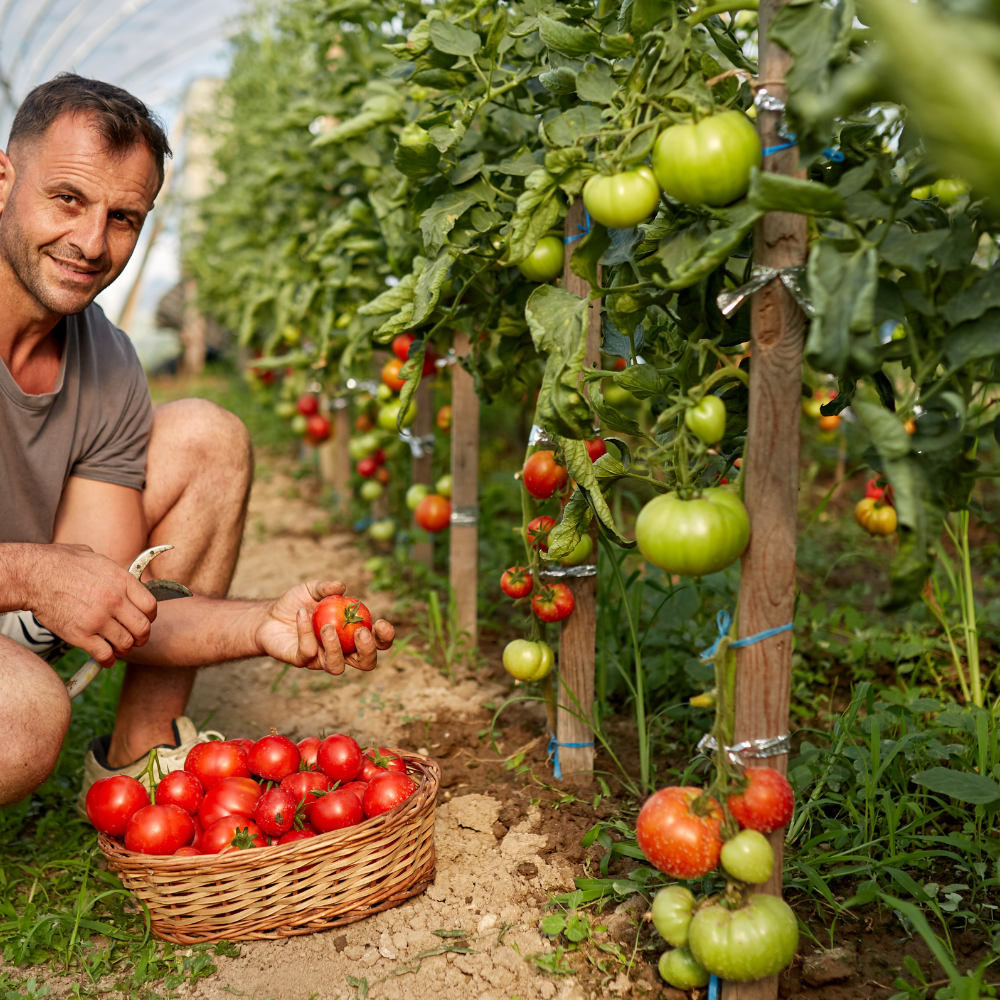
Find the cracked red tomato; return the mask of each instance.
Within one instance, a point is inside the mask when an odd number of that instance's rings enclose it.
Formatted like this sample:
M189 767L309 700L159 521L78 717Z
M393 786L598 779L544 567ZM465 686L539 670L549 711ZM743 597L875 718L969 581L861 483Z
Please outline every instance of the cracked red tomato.
M722 812L718 802L696 787L672 786L657 791L647 800L639 814L636 826L637 842L647 858L655 867L674 878L689 879L702 877L718 866L722 844L720 832Z

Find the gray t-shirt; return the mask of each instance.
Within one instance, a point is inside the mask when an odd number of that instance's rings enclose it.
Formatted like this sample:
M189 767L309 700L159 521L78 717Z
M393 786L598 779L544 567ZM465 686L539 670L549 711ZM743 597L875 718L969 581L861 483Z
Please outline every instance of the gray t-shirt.
M64 344L56 391L37 395L24 394L0 359L0 542L51 543L56 512L66 481L72 475L142 490L144 484L147 446L152 420L152 407L146 377L128 336L109 322L99 306L91 305L81 314L60 320Z

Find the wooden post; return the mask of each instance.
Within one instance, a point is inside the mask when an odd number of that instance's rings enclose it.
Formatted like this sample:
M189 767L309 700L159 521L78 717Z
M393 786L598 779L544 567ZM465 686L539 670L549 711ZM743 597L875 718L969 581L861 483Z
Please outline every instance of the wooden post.
M433 433L434 422L433 405L433 388L428 378L422 378L415 397L417 412L411 431L415 437L424 437ZM411 457L411 483L433 486L433 454L428 448L420 458ZM413 545L413 559L429 566L433 566L433 536L426 541ZM416 527L415 516L410 522Z
M348 449L348 444L352 430L349 400L343 397L332 400L330 404L331 430L331 438L320 447L319 456L321 481L332 486L338 513L344 515L349 510L350 498L350 483L352 464Z
M562 625L559 655L559 709L557 715L557 739L560 744L593 743L593 730L578 715L591 719L594 693L594 669L596 646L596 576L566 579L575 596L574 612ZM578 747L559 746L559 761L565 780L574 785L590 785L593 780L594 746ZM600 362L600 300L594 300L590 305L587 340L586 367L593 367ZM564 287L578 296L588 297L591 289L587 281L576 276L570 271L570 257L579 240L565 243ZM565 222L566 239L580 238L585 231L586 219L582 198L569 208ZM589 564L597 564L597 523L591 529L594 546Z
M478 460L479 438L479 401L472 376L457 364L452 366L452 432L451 455L452 495L452 521L450 529L450 585L454 589L459 631L468 633L470 650L478 646L477 607L478 547ZM462 357L470 351L468 335L455 331L454 349L457 356Z
M804 315L780 281L772 281L753 296L751 319L751 365L747 445L743 467L745 478L744 498L751 522L751 540L743 558L739 602L739 638L791 623L794 607L800 416ZM793 636L790 631L738 650L734 737L736 742L782 736L788 733ZM761 219L755 231L755 262L775 268L804 264L806 253L806 217L773 212ZM784 77L791 57L766 39L769 22L785 0L762 0L760 7L760 81L770 94L785 99ZM777 975L754 983L723 983L723 1000L774 1000L779 992ZM796 146L764 158L763 171L795 175L798 159ZM769 835L777 862L771 879L760 891L781 895L784 829ZM780 113L758 110L758 128L765 148L786 142L776 133ZM750 761L748 765L787 771L787 753Z

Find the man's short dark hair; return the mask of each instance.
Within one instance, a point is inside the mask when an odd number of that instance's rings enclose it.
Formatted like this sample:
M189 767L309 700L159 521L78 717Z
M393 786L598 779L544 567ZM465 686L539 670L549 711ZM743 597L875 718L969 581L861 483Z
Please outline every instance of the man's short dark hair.
M58 118L67 114L88 116L110 153L124 155L143 141L150 149L158 169L159 183L163 184L165 156L172 156L167 136L159 119L144 103L123 89L111 84L63 72L53 79L34 88L23 101L13 121L8 142L8 148L22 141L41 138Z

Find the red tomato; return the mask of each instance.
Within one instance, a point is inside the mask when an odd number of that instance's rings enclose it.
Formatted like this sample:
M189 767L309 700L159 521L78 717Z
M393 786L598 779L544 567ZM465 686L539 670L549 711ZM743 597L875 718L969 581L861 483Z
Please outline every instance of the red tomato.
M356 468L357 473L364 478L369 478L373 477L378 469L378 464L373 457L366 457L358 462Z
M124 775L114 775L101 778L93 783L87 793L85 804L88 817L93 825L101 832L111 836L119 837L123 835L132 816L142 808L150 804L149 794L144 786L135 778Z
M199 779L185 770L175 770L170 772L162 778L156 787L156 804L176 804L192 815L196 814L204 795L204 790Z
M347 596L330 596L321 600L313 614L312 623L317 640L322 642L321 631L327 624L333 624L343 652L349 654L356 651L355 633L362 625L370 631L372 627L372 619L369 611L359 599Z
M304 769L316 769L316 754L321 741L319 737L311 736L300 740L297 745L300 752L301 760L300 766Z
M544 622L551 623L567 619L573 611L575 604L575 599L571 589L565 584L557 583L550 585L546 585L532 598L531 605L536 616Z
M508 568L502 575L500 586L504 594L514 599L518 599L526 596L531 593L533 586L533 577L528 567L516 566Z
M403 362L407 360L410 346L416 338L415 334L411 333L404 333L396 336L392 341L391 348L396 358Z
M278 787L265 791L256 802L253 814L253 819L264 833L272 837L278 837L288 832L292 827L295 819L297 803L293 796L288 790Z
M384 486L389 484L390 476L389 470L383 467L379 467L376 472L375 475L376 480Z
M143 854L168 855L175 853L179 848L190 845L195 833L193 820L187 812L178 805L147 805L136 812L127 823L124 839L126 849Z
M207 791L197 813L205 830L224 816L237 815L249 818L253 815L255 804L261 795L262 789L252 778L235 777L222 780Z
M313 838L318 835L313 829L306 827L299 830L291 830L279 838L276 843L279 845L290 843L301 840Z
M301 755L295 743L283 735L271 734L257 741L248 753L248 766L252 773L271 781L280 781L288 775L298 771L301 760Z
M341 785L339 790L345 790L350 791L357 795L360 802L363 798L363 795L369 784L367 781L358 780Z
M436 417L436 423L438 428L445 433L450 433L452 422L452 406L446 405L440 408Z
M584 442L589 456L592 462L596 462L598 458L607 453L607 449L604 440L600 438L596 438Z
M370 818L393 809L414 793L418 787L417 783L407 775L392 771L387 771L373 778L365 792L362 801L365 816Z
M267 841L258 826L246 817L235 814L223 817L205 829L201 842L202 854L218 854L231 849L245 849L267 846Z
M384 466L386 459L386 455L383 449L377 449L371 457L378 466Z
M307 418L316 415L319 411L319 402L316 396L312 394L305 394L298 399L296 405L299 414Z
M330 421L325 417L318 414L308 418L306 430L306 436L311 443L318 444L323 442L329 439L331 435L331 426Z
M627 366L627 361L623 358L618 358L615 362L613 367L615 371L624 371Z
M871 479L866 483L864 497L880 500L884 494L885 490L877 485L877 479Z
M233 744L241 747L248 752L253 745L255 741L248 738L238 738L227 741Z
M200 842L203 832L203 827L198 816L194 815L192 818L195 826L195 835L193 840L191 846L200 849Z
M368 415L362 414L355 419L354 425L355 431L359 434L363 434L375 427L374 423Z
M243 747L231 742L212 741L194 745L185 760L184 769L198 778L206 792L215 784L225 778L232 777L250 777L250 772L247 766L247 752Z
M393 755L391 751L385 748L378 748L365 751L360 781L368 783L377 775L389 771L406 774L406 763L402 758Z
M194 846L186 846L180 848L174 852L174 856L199 856L203 853Z
M568 473L564 465L557 464L554 451L544 450L533 453L525 462L522 472L522 480L526 489L530 495L538 499L548 499L564 487L568 479Z
M381 381L394 392L399 392L407 382L403 379L399 378L399 374L404 362L397 357L389 360L383 367L381 371Z
M419 526L428 532L435 533L442 531L449 526L451 515L451 504L449 500L437 494L428 494L419 503L415 511L415 518Z
M540 515L532 520L527 526L527 535L528 541L531 547L546 551L548 550L547 538L549 533L556 523L552 517L545 515Z
M657 791L644 804L638 816L636 827L637 842L648 860L656 867L673 878L689 879L702 877L716 867L719 862L722 842L719 831L722 819L722 812L717 801L709 797L701 798L702 790L695 787L672 786ZM697 814L691 806L700 799Z
M794 811L794 793L786 777L773 769L763 767L746 770L747 788L742 794L730 796L727 802L730 812L742 827L766 834L785 826L791 819Z
M357 742L348 736L341 734L333 734L325 739L321 745L317 754L317 763L321 771L332 781L342 783L352 781L361 773L363 763L361 748Z
M290 793L297 805L301 807L304 818L308 820L313 806L317 800L316 792L324 792L331 787L331 782L320 770L302 771L288 776L281 781L280 787Z
M310 823L318 832L323 833L358 824L364 819L361 802L352 791L338 789L328 792L314 805L310 819Z

